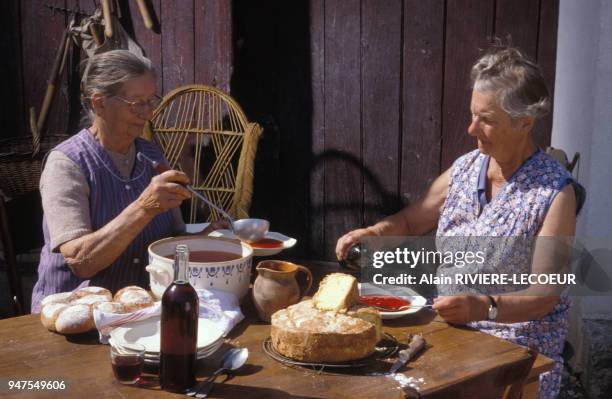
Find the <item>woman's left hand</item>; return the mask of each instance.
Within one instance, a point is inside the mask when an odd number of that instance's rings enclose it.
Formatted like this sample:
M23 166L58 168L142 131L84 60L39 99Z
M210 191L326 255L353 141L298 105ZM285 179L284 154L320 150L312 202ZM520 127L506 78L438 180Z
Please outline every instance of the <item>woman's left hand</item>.
M200 233L198 234L206 235L210 234L212 232L217 230L226 229L231 230L231 226L228 220L224 219L220 219L212 222Z
M489 300L486 296L480 295L457 295L455 296L447 296L434 298L433 308L446 322L456 324L467 324L468 322L486 320L489 306Z

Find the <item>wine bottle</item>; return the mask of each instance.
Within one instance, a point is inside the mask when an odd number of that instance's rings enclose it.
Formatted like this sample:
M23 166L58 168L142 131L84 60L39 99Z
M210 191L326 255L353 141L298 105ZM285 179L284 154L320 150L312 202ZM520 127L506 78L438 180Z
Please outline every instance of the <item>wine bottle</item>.
M196 291L190 284L188 278L189 250L187 245L176 245L174 264L174 281L167 288L162 297L160 363L159 374L162 389L175 392L183 392L195 384L196 359L198 328L199 301Z

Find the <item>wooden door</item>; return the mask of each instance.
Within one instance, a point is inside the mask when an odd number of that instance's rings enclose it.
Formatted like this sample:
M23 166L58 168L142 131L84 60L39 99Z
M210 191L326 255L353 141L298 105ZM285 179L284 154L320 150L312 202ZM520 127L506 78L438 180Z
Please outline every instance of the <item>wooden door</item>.
M259 146L252 215L270 218L273 229L299 238L298 247L287 255L332 259L336 239L349 230L370 224L417 199L430 183L460 155L474 148L476 142L466 134L469 118L469 68L495 37L508 38L542 66L552 92L554 82L558 0L328 0L255 2L236 0L234 4L234 70L232 92L244 107L248 116L264 125L264 135ZM541 146L550 142L551 116L537 125L536 139Z

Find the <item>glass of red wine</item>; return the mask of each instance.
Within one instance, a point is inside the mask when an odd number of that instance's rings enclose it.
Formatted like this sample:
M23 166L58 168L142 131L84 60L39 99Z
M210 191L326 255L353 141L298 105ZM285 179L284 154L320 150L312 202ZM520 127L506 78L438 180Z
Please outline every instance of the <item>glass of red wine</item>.
M134 343L126 344L122 344L111 342L110 348L111 362L114 374L117 380L123 384L136 384L140 379L144 363L145 347L142 345Z

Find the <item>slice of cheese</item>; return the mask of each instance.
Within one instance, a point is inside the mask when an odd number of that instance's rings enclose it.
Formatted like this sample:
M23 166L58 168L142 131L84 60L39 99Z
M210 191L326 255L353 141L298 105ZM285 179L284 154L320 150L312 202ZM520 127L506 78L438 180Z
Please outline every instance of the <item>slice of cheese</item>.
M319 289L313 297L313 302L315 307L321 310L338 312L342 313L346 313L351 306L359 302L359 297L358 286L356 278L350 275L341 273L332 273L324 278L320 284Z

